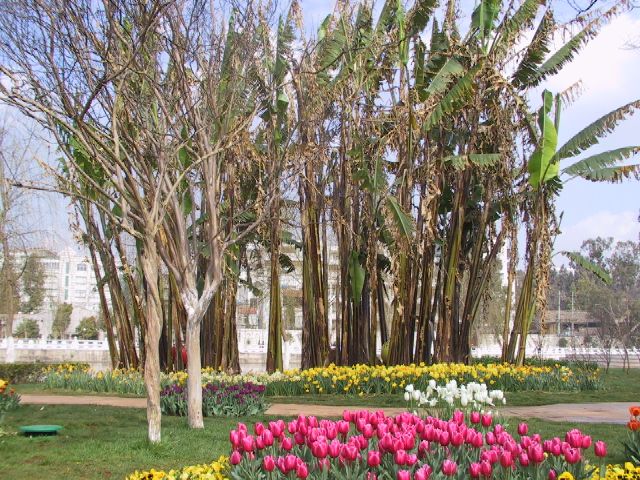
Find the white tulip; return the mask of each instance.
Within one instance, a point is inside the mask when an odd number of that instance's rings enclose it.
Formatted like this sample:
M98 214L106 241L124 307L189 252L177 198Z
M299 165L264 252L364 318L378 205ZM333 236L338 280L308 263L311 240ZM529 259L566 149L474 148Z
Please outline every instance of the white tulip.
M404 400L408 402L409 401L411 397L409 393L407 392L405 392L404 395Z

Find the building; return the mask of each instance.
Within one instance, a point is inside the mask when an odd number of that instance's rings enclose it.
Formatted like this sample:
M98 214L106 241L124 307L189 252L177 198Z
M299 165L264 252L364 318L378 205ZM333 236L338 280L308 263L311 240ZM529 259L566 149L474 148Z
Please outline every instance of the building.
M36 255L40 259L45 275L44 284L45 296L43 304L39 311L29 314L18 313L14 322L14 330L23 318L31 318L39 321L40 333L43 338L47 338L51 333L51 329L57 305L67 303L73 306L70 325L67 330L67 335L71 336L83 317L98 316L101 309L93 267L87 253L73 248L66 248L57 253L50 250L40 249L33 249L16 254L16 262L18 266L23 265L28 255Z

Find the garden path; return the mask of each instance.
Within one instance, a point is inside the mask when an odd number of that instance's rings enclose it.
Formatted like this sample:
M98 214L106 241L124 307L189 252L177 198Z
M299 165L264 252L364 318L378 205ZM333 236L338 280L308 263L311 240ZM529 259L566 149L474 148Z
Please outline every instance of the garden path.
M530 417L562 422L587 423L614 423L623 424L627 422L630 403L620 402L603 403L559 404L535 406L502 407L500 410L503 415L524 418ZM29 404L99 405L135 408L146 408L146 398L128 398L109 396L87 396L22 394L22 403ZM301 413L314 415L320 417L340 417L345 409L360 410L364 407L357 407L303 404L272 404L266 413L270 415L283 416L296 416ZM380 408L388 415L394 415L407 410L403 408Z

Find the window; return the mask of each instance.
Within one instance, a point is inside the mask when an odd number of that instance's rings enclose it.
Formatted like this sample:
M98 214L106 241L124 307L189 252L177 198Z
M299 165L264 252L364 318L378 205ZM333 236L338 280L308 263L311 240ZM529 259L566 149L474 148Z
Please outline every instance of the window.
M78 263L77 266L77 271L79 272L83 272L87 271L87 264L85 263Z

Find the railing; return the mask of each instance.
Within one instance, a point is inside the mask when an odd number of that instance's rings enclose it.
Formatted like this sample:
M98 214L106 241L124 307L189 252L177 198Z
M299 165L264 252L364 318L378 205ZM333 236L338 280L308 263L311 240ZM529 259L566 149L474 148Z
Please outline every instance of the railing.
M5 361L11 363L15 358L15 351L20 350L56 350L79 351L109 351L107 340L81 340L77 339L59 340L35 339L21 339L8 337L0 339L0 350L5 350ZM625 349L617 347L608 349L595 347L545 347L541 348L529 347L527 352L529 357L563 360L564 359L585 359L604 362L608 359L625 357ZM240 353L249 354L266 354L268 341L268 331L264 329L239 328L238 333L238 345ZM284 335L283 350L286 365L290 361L292 355L300 355L302 351L302 332L298 330L287 330ZM492 346L473 347L471 351L473 357L492 356L501 357L501 348L497 345ZM633 364L640 363L640 347L628 348L626 353Z

